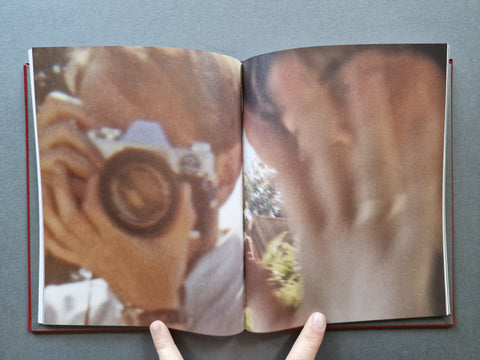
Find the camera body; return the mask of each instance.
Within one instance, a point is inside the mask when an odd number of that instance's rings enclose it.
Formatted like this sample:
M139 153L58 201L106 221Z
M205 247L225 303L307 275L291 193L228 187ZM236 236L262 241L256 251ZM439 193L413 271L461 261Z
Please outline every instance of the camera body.
M171 146L160 124L156 122L145 120L137 120L124 132L114 128L102 128L89 131L87 136L103 155L105 162L100 175L99 194L103 207L113 223L126 232L142 236L156 236L166 231L176 215L179 199L179 187L182 182L190 182L192 190L192 199L198 216L197 229L200 236L211 235L212 218L216 218L215 211L218 207L217 194L217 183L215 171L215 157L210 148L210 144L203 142L192 142L188 148L180 148ZM206 230L205 225L211 230Z

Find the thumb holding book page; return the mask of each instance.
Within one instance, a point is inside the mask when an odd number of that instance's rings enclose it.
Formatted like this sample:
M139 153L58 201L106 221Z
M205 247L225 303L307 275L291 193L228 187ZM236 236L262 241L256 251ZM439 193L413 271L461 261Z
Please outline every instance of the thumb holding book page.
M439 56L436 47L383 46L310 47L264 55L245 62L245 82L246 86L245 127L248 139L259 156L278 173L278 182L297 248L304 295L294 325L298 325L316 306L333 322L441 315L445 312L442 253L442 187L443 131L445 116L445 52Z
M323 340L326 329L326 320L323 314L316 312L311 314L289 353L286 360L311 360L315 359L316 355ZM183 358L174 342L172 337L166 325L160 321L154 321L150 326L150 331L154 344L156 350L160 360L179 360Z

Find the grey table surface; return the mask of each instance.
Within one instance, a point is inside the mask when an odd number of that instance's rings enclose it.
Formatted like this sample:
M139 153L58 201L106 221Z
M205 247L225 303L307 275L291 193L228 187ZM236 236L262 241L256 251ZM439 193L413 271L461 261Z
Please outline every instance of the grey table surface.
M23 94L23 63L27 61L27 49L38 46L123 45L146 45L188 48L219 52L241 59L267 52L295 47L338 44L436 42L449 42L454 63L454 121L453 132L454 168L453 187L454 191L455 289L456 325L446 329L408 329L329 331L318 355L319 359L433 359L477 359L480 355L479 259L480 209L480 150L479 146L480 82L480 1L420 1L416 0L396 1L262 1L246 0L241 2L148 0L128 1L33 0L29 1L2 1L0 13L0 115L0 200L0 272L1 280L0 303L0 359L156 359L155 352L148 333L59 334L37 335L27 332L27 218L25 132ZM294 331L259 335L245 333L231 337L212 337L183 333L174 333L177 342L186 359L234 358L239 359L283 359L298 333Z

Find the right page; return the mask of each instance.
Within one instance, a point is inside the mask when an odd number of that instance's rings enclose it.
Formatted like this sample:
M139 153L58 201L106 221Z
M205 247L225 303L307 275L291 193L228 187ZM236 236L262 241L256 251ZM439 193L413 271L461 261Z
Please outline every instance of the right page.
M246 252L246 325L251 331L271 331L301 326L312 311L322 311L331 323L439 316L449 314L443 223L444 139L446 96L447 44L435 45L381 45L316 47L290 50L257 56L244 62L244 126L245 130L244 163Z

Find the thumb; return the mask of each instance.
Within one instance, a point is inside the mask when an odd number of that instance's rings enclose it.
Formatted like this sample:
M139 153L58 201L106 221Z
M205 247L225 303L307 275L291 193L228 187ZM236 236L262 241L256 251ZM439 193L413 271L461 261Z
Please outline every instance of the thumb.
M315 357L322 342L326 328L326 317L322 314L315 311L308 319L303 329L294 344L290 352L287 357L287 360L313 360Z
M150 331L154 344L156 350L160 360L183 360L183 358L174 342L172 337L166 325L161 321L157 320L150 324Z

